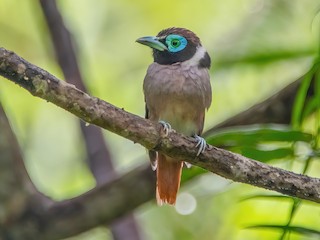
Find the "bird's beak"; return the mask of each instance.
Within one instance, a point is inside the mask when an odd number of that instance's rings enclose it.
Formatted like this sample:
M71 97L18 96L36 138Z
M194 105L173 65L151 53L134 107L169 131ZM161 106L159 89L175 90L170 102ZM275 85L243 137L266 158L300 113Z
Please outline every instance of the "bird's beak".
M144 45L148 46L154 49L156 49L160 51L168 50L167 46L161 42L159 40L157 37L149 36L145 36L147 37L142 37L136 40L136 42L137 42Z

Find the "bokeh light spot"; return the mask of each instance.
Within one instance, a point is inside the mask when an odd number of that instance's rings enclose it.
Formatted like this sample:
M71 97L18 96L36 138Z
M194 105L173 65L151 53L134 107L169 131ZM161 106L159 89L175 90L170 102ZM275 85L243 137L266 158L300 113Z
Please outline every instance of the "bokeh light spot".
M178 195L175 207L177 212L182 215L187 215L192 214L195 210L197 206L197 202L194 196L189 193L182 193Z

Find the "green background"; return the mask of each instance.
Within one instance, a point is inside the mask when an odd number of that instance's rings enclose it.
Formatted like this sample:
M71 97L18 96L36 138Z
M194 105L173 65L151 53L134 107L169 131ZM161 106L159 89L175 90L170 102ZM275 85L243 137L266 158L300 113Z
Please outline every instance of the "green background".
M62 0L57 2L66 24L74 37L78 61L87 86L91 94L137 115L144 116L144 106L142 83L147 67L152 61L151 50L134 42L141 36L154 35L164 28L173 26L189 28L198 34L212 58L211 79L213 90L213 101L206 117L205 130L273 94L308 71L318 50L320 19L319 14L320 4L318 0L212 0L138 1L124 0L112 1L102 0L90 1ZM240 201L246 197L259 194L272 194L267 191L243 184L234 183L212 174L203 174L182 186L177 207L157 207L154 201L143 205L134 212L145 239L158 240L162 239L247 240L266 240L279 238L281 231L266 229L243 229L248 226L260 224L286 224L292 203L290 199L271 200L263 198ZM94 180L85 163L85 150L78 124L78 119L67 112L49 103L33 97L20 87L0 78L0 100L4 106L24 154L26 165L32 179L40 190L51 197L58 200L76 196L94 187ZM41 67L61 79L63 75L56 61L49 33L38 1L0 0L0 46L12 50L29 61ZM106 141L110 147L117 172L126 172L147 160L145 148L103 130ZM313 204L303 203L292 224L320 230L320 208ZM71 239L111 239L111 233L106 229L101 227ZM304 166L303 159L296 161L287 158L271 162L277 166L301 172ZM320 163L314 161L308 175L319 177ZM292 234L290 240L319 239L318 236ZM311 129L317 119L311 117L305 124L305 129ZM305 151L308 147L301 143L298 150Z

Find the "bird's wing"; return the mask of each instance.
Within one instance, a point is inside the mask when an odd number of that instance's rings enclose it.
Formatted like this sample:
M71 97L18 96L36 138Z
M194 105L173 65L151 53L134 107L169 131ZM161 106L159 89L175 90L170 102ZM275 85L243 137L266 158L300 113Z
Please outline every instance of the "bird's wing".
M157 152L152 150L150 150L148 151L151 167L154 172L157 168ZM145 104L145 118L148 119L149 119L149 112L147 104Z
M212 101L212 90L210 82L210 77L208 69L202 68L197 71L196 77L188 76L192 78L193 78L197 86L198 91L201 92L202 99L202 104L200 104L200 109L202 109L202 110L198 116L198 120L199 126L198 124L197 134L200 136L202 133L204 125L205 113L206 109L207 111L210 106Z
M203 91L205 106L207 110L210 106L212 101L212 90L210 82L210 79L209 70L205 69L203 69L204 73L203 74L202 81Z

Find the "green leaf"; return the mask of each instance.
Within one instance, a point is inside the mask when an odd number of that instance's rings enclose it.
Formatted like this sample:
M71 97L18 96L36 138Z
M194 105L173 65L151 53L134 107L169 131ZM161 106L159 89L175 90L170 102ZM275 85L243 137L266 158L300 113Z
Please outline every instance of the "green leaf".
M256 148L250 147L245 147L241 148L241 154L249 158L250 158L263 162L267 162L271 160L284 158L286 157L293 156L294 153L292 148L280 148L272 150L260 150Z
M247 196L240 199L240 201L244 201L248 200L257 199L267 200L271 199L276 200L287 200L294 201L297 199L289 196L288 196L276 194L254 194L256 195Z
M320 231L309 228L304 227L300 226L291 226L271 224L258 224L260 225L255 225L246 227L246 229L268 229L277 230L288 231L303 235L313 235L320 236Z
M302 118L307 118L305 117L310 116L310 114L316 111L320 107L319 102L320 96L318 100L318 96L314 96L316 97L311 98L306 104L304 109Z
M236 127L223 129L206 138L208 143L217 146L252 146L258 143L265 142L294 142L296 141L311 142L313 138L311 134L306 133L299 131L290 129L287 125L256 125Z
M277 194L256 194L252 195L243 197L239 200L241 202L249 200L253 200L258 199L265 200L270 201L268 200L281 201L288 201L288 200L294 203L295 204L302 201L301 199L289 196ZM317 205L318 207L318 203L313 202L309 201L303 201L304 204L313 205Z
M310 87L311 81L315 74L319 69L319 64L318 59L316 59L314 64L310 70L310 71L306 73L303 79L300 87L296 96L293 108L291 122L292 120L292 126L296 129L300 127L303 119L303 113L309 87Z

